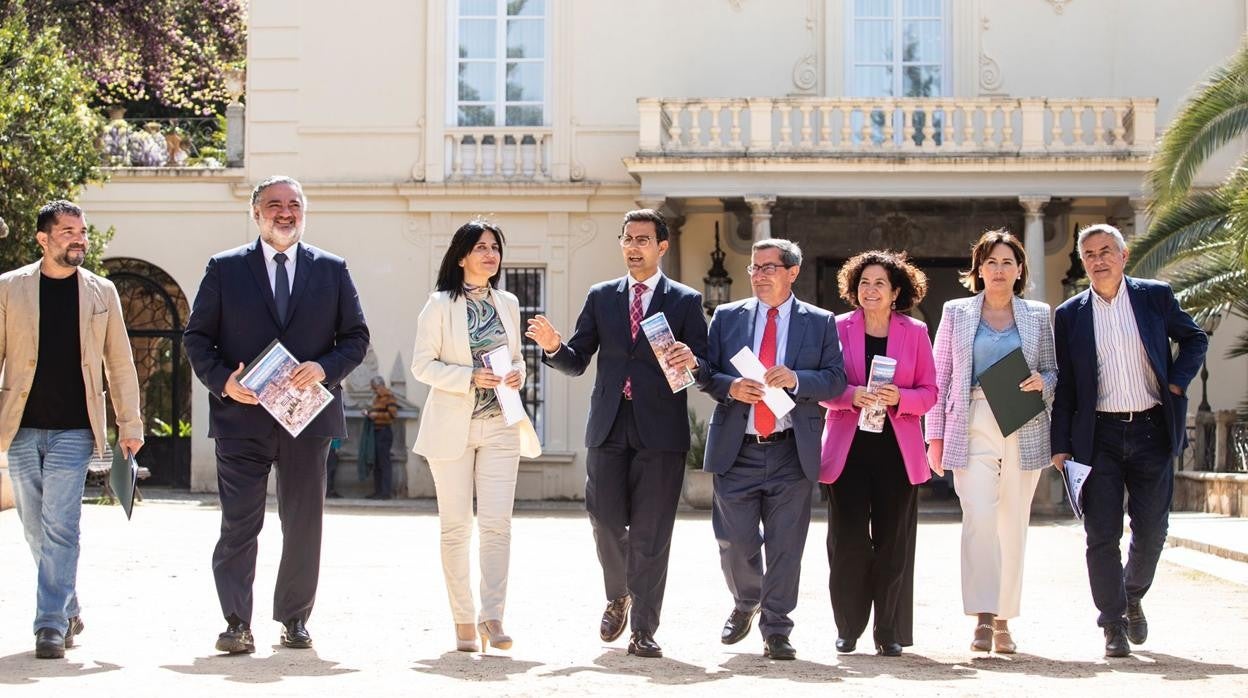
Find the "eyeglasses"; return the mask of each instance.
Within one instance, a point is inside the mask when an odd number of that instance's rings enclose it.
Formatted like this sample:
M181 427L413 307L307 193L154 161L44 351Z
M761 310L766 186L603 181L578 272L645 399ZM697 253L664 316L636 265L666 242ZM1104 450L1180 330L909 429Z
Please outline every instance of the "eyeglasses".
M747 274L752 276L755 275L772 276L776 274L779 269L789 269L794 265L786 265L782 264L778 265L773 263L766 263L768 264L758 265L751 264L746 267Z
M651 236L630 236L622 234L617 237L621 247L626 247L635 246L641 248L646 248L656 239Z

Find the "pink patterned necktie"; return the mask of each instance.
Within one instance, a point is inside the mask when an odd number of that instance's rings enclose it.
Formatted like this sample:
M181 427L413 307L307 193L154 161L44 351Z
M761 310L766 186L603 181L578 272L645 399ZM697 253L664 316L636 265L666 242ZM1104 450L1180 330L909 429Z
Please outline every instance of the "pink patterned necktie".
M642 305L642 297L649 288L643 283L638 283L633 286L634 294L630 306L630 333L632 341L636 340L640 325L644 313ZM625 398L630 400L632 399L631 376L626 379L623 391Z
M769 368L775 366L777 350L776 319L779 311L775 308L769 308L764 333L760 347L759 358L764 367ZM776 423L776 416L765 403L760 401L755 404L755 427L759 435L765 438L771 436L775 429Z

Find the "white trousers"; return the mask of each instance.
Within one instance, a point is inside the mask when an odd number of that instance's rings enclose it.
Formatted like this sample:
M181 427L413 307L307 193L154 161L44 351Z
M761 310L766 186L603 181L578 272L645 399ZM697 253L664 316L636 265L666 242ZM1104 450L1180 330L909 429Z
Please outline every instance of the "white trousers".
M969 615L990 612L1002 620L1019 616L1024 556L1031 504L1042 470L1021 470L1017 433L1004 438L997 424L989 404L978 390L970 406L970 429L967 467L954 470L954 483L963 511L961 546L961 575L964 612Z
M441 530L441 555L443 571L454 622L464 624L502 619L505 604L510 552L510 534L519 456L519 435L516 428L506 426L503 417L471 420L467 448L457 459L428 459L435 484ZM469 550L472 538L474 487L476 496L480 555L480 617L475 617L470 575Z

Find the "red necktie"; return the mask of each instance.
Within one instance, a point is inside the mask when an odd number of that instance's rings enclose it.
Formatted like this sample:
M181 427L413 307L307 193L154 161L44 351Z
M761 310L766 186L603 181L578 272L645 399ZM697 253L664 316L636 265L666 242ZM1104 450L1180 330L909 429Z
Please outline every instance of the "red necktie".
M630 307L630 331L631 339L635 342L639 329L640 323L643 318L644 313L642 305L642 299L644 294L649 288L643 283L638 283L633 286L634 294ZM623 391L624 396L628 399L632 400L631 380L631 376L626 379Z
M759 358L765 368L772 368L776 363L776 319L779 311L775 308L769 308L763 337L760 349ZM756 430L761 437L768 437L774 432L776 424L776 417L763 401L755 403L755 412L754 423Z

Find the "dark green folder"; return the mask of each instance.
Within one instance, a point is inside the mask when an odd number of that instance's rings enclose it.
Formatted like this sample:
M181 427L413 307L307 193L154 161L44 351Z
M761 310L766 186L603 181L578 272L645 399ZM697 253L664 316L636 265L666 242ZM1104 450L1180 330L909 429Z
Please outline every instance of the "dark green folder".
M137 463L133 455L127 453L119 444L114 448L113 459L110 472L110 487L120 503L126 515L128 520L131 518L137 483L138 469Z
M1021 391L1018 386L1032 373L1020 348L1013 351L995 363L979 376L979 381L1002 434L1007 437L1044 410L1045 406L1041 391Z

